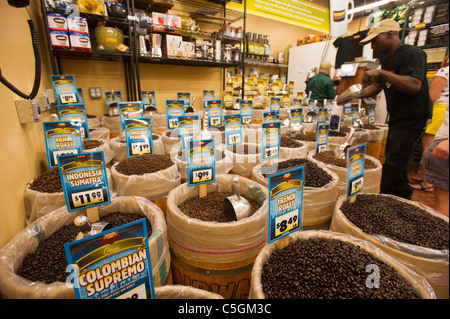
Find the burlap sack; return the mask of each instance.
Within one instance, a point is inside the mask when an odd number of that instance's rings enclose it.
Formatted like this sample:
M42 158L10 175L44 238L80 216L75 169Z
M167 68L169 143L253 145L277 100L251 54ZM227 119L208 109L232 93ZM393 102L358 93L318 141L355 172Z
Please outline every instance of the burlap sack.
M141 175L130 175L130 176L119 173L116 169L116 166L120 163L116 163L111 168L111 173L114 184L114 186L118 196L138 196L146 198L150 200L155 200L167 196L170 190L181 184L181 175L178 170L178 167L175 163L169 168L152 173L148 173Z
M333 215L330 229L334 231L344 233L367 241L378 247L386 253L401 262L409 268L425 277L425 278L434 289L438 298L443 298L448 299L449 295L449 250L443 251L402 243L383 236L367 234L348 220L340 208L346 199L346 196L340 196L337 201ZM444 220L448 223L449 218L418 202L410 201L393 195L379 194L376 196L385 196L417 206L424 210L428 213ZM406 227L405 229L399 231L407 231Z
M364 169L364 183L362 193L379 193L380 189L381 178L382 170L382 165L379 160L369 155L366 155L366 159L369 159L376 164L376 167L372 169ZM326 167L338 175L339 179L338 188L338 196L345 195L347 194L347 168L340 167L335 165L329 164L319 161L313 157L315 154L315 150L308 153L307 159L315 163Z
M247 143L243 143L236 146L237 150L241 150L242 154L232 151L233 149L232 147L228 147L224 150L226 154L232 158L233 163L233 167L230 171L230 173L248 177L250 178L253 167L257 165L261 162L261 148L259 144ZM247 144L249 150L249 154L244 154L244 148Z
M326 238L339 240L356 245L368 252L378 259L392 267L414 287L416 291L422 299L435 299L436 296L432 288L423 277L415 273L371 243L349 235L327 231L298 231L288 235L289 243L292 243L298 240L313 238ZM278 242L273 242L262 249L255 261L252 272L250 292L249 299L265 299L265 297L261 280L261 276L263 267L267 262L273 252L278 249Z
M109 142L110 138L110 131L108 128L98 126L100 127L92 128L94 129L89 128L89 134L91 139L101 139L105 140Z
M154 287L155 295L155 299L224 299L222 296L209 291L188 286L180 285L168 285L164 286Z
M36 220L49 213L50 213L59 208L66 205L64 194L64 192L50 193L42 192L30 189L30 185L34 179L32 179L27 185L25 189L24 196L26 215L26 224L28 225ZM116 193L110 169L106 168L109 189L111 198L115 197Z
M198 186L190 187L185 183L170 191L167 200L167 222L170 248L176 255L200 262L211 263L228 263L246 260L257 255L259 251L267 241L267 221L268 217L267 194L267 189L258 183L245 178L240 178L240 194L253 199L261 206L252 216L233 222L224 223L214 222L206 222L199 219L191 218L184 214L177 206L191 198L199 196ZM229 174L216 175L216 182L207 184L207 193L220 192L231 192L231 183L233 175Z
M64 226L72 223L76 216L81 215L82 211L69 213L64 206L35 221L16 235L11 241L0 250L0 294L2 298L13 299L62 299L75 298L73 287L72 283L60 282L55 282L51 284L46 284L39 282L32 282L15 274L26 256L35 250L41 241L47 238ZM111 204L103 205L98 207L99 217L115 212L143 214L152 225L152 235L148 238L154 285L159 286L166 284L169 280L170 256L167 239L167 229L163 213L157 206L144 198L134 197L117 197L112 199Z

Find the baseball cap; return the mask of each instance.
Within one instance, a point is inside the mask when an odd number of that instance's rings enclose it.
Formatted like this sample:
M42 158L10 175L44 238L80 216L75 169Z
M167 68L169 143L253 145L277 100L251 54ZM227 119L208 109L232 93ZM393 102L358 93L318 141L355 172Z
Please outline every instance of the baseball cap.
M398 22L394 20L390 19L384 19L386 20L382 20L374 25L368 32L368 36L359 42L360 45L364 45L369 42L371 41L377 36L382 33L393 31L398 31L402 30Z

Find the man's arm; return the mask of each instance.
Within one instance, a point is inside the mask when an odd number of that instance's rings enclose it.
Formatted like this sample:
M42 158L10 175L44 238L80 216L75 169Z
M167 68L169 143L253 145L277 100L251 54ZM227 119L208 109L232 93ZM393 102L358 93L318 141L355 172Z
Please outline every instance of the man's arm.
M376 79L380 78L389 83L397 90L404 93L409 94L417 94L420 90L422 86L422 81L417 78L407 75L400 75L381 69L374 70L369 70L364 73L364 80L369 83L375 83Z

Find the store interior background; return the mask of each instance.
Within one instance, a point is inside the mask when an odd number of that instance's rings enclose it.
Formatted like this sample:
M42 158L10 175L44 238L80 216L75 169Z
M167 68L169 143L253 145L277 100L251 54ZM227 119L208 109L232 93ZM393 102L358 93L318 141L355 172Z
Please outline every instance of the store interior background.
M0 186L0 220L0 248L9 242L11 238L25 227L25 205L23 196L26 184L46 170L45 143L42 128L42 122L25 124L19 122L14 101L21 98L3 85L0 85L0 98L2 109L0 120L1 139L0 144L2 155L0 162L1 181ZM0 41L0 66L2 75L24 93L30 94L33 86L35 70L35 62L27 20L29 16L25 8L14 8L8 5L7 1L0 1ZM165 99L174 99L177 92L189 92L201 102L202 89L210 89L222 93L222 69L201 67L170 65L140 64L141 89L155 90L158 110L164 113ZM119 62L62 59L64 74L75 74L76 85L87 92L89 87L98 86L104 91L112 89L126 91L123 65ZM251 31L269 35L271 46L275 52L284 51L288 60L289 49L298 39L310 34L321 33L294 25L247 14L246 29ZM52 88L50 78L52 74L43 21L39 1L32 0L28 9L37 28L38 32L42 72L39 92ZM107 112L104 97L100 100L92 99L85 93L85 103L88 114L101 116ZM366 17L360 18L356 15L348 27L348 35L366 29ZM278 67L259 67L260 72L278 74ZM43 121L49 120L49 112L43 112ZM200 102L196 107L201 108ZM236 26L242 25L239 21Z

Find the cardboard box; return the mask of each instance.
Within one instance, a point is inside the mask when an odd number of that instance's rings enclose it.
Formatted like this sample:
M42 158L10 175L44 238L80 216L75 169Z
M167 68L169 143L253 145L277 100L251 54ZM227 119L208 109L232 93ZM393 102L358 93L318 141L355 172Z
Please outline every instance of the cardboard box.
M47 19L50 31L51 30L67 31L68 29L67 22L67 18L65 15L56 13L47 13Z
M89 33L87 21L86 19L82 17L69 16L67 17L68 27L68 31L71 32L85 33Z
M73 49L91 50L91 46L90 41L89 34L77 32L71 32L69 33L70 39L70 44Z
M49 30L51 41L53 47L66 48L70 48L69 36L67 31L55 30Z

